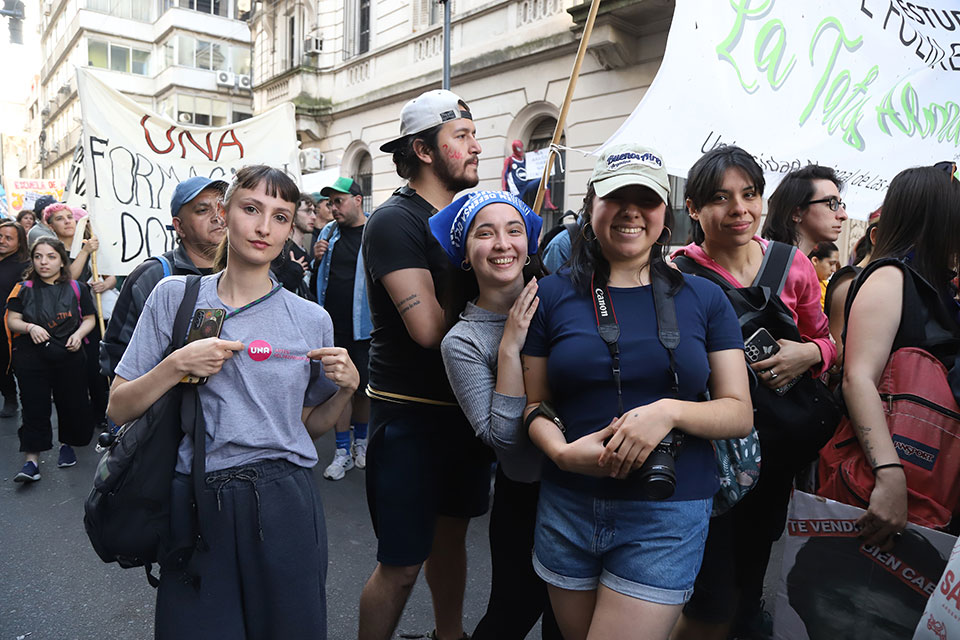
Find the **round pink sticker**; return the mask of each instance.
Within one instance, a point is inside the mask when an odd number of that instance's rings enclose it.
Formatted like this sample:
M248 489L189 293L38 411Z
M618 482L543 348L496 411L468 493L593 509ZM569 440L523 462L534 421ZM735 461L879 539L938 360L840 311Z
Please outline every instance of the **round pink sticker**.
M250 343L248 347L248 353L252 360L259 362L266 360L271 356L272 350L270 344L263 340L255 340Z

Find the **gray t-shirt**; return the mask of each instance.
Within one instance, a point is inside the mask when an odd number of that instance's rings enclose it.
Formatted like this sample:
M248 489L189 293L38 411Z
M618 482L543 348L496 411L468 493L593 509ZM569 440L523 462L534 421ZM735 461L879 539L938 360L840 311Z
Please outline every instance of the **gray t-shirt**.
M223 369L198 388L207 428L206 472L245 465L261 460L284 459L308 469L317 463L316 449L301 419L302 408L322 404L336 392L337 386L324 376L321 363L308 360L306 353L312 349L333 346L333 326L328 314L323 308L282 289L268 299L224 321L220 338L241 341L246 347L224 363ZM116 370L117 375L129 381L144 375L157 365L170 342L174 319L185 289L185 276L173 276L162 279L148 298L128 347ZM196 308L221 308L232 311L218 296L216 286L219 275L202 277ZM186 437L180 447L177 470L187 474L191 467L193 443Z

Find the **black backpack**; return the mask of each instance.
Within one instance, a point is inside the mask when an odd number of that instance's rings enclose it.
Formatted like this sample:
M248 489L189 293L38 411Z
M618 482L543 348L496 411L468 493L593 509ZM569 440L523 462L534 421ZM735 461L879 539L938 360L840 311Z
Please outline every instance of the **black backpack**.
M92 489L84 504L84 526L94 550L105 563L117 562L122 568L145 567L149 583L156 588L159 580L151 573L152 563L158 563L174 550L164 548L170 536L170 495L179 446L185 434L194 438L194 445L201 450L194 455L193 479L204 478L205 430L197 387L179 383L161 397L140 417L122 426L98 464ZM183 345L199 292L200 276L187 276L184 296L175 318L171 342L163 357Z
M754 409L754 423L759 435L764 459L786 461L796 469L816 459L819 450L832 436L841 418L841 408L831 392L820 380L804 374L794 386L782 396L762 384L753 385L751 392ZM736 313L745 340L761 327L766 328L774 338L801 342L801 336L789 308L779 299L797 248L791 245L773 241L768 244L755 285L737 289L714 271L700 265L687 256L678 256L672 260L682 272L706 278L716 283L724 290Z

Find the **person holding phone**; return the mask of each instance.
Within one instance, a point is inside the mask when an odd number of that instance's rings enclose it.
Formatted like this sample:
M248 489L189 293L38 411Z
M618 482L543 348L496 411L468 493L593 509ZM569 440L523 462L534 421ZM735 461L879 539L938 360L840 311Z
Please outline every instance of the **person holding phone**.
M762 626L763 618L760 600L764 577L773 541L778 538L784 525L790 488L796 470L765 447L763 425L758 424L763 459L758 484L745 498L725 514L712 518L703 563L692 598L673 636L673 640L725 638L739 606L739 622L746 626ZM770 243L756 235L761 218L765 182L762 169L750 154L737 146L726 146L703 155L689 171L685 195L688 212L693 222L693 243L674 252L717 274L733 288L749 287L758 280ZM827 320L820 307L820 287L816 271L807 257L797 250L788 266L780 298L790 313L803 341L780 340L767 346L771 354L760 354L750 365L762 385L783 392L799 376L806 374L820 375L832 365L837 351L829 335Z
M283 171L258 164L238 170L219 207L228 230L215 263L222 271L202 278L196 307L225 312L219 336L198 339L164 357L175 315L185 290L185 278L176 276L163 279L149 296L129 345L118 367L110 398L109 416L120 425L135 419L186 375L209 378L198 391L206 426L205 489L196 500L202 544L195 543L191 479L192 441L187 437L181 444L172 491L170 549L191 548L189 561L162 560L155 629L156 638L263 637L295 637L326 638L326 535L323 511L311 470L318 460L313 440L333 426L359 384L357 371L344 349L333 347L333 326L325 310L282 288L270 275L270 263L280 252L290 232L299 197L298 188Z
M93 421L86 386L80 383L84 378L83 341L92 330L95 320L94 304L88 287L70 278L67 252L62 242L53 237L41 237L31 248L31 263L24 282L16 285L7 304L6 322L8 332L13 336L12 367L19 385L22 408L22 423L18 432L20 447L26 458L23 468L14 478L14 482L34 482L40 479L39 453L52 448L51 391L57 408L59 448L58 467L71 467L78 462L73 447L86 446L93 435Z

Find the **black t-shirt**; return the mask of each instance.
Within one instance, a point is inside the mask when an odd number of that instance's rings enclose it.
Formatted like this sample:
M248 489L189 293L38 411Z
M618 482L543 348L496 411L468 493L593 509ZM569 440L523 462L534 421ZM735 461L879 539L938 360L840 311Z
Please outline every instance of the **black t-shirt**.
M451 266L442 248L429 230L428 219L436 210L413 190L405 187L398 190L371 215L365 226L362 248L367 280L369 304L373 326L371 337L369 372L370 386L375 390L435 400L455 402L446 376L439 349L424 349L410 337L402 319L381 280L385 275L401 269L414 268L429 269L438 298L442 295Z
M88 286L84 283L78 283L80 293L79 302L75 291L69 281L51 285L35 281L31 287L22 286L17 297L10 300L7 308L11 311L21 313L26 322L39 325L48 331L51 337L63 342L79 327L83 316L95 314L95 306ZM32 339L27 335L19 335L15 340L16 346L33 345Z
M363 226L345 228L339 227L340 236L334 245L327 286L324 298L324 306L330 315L333 323L335 333L353 338L352 320L353 295L357 261L363 233Z
M23 274L29 265L29 261L18 261L14 255L10 255L0 261L0 313L6 308L6 301L16 283L23 280Z
M271 270L277 279L284 288L302 297L305 293L305 286L303 282L304 270L296 259L304 258L309 262L309 258L304 250L288 239L281 252L271 263ZM295 259L289 258L292 252Z

